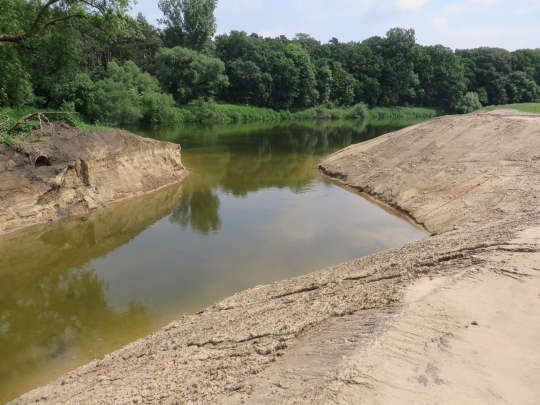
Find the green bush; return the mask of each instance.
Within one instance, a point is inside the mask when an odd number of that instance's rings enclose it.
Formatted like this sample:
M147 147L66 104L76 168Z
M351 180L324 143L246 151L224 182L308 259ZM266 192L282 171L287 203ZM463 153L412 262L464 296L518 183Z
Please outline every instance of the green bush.
M175 104L171 95L162 93L157 79L148 73L142 71L132 62L128 61L122 67L113 61L107 65L108 75L95 83L87 109L86 114L93 123L98 121L115 124L134 123L142 119L153 123L178 121L177 110L173 109Z
M96 83L95 98L95 103L90 107L89 112L90 116L96 120L103 122L114 124L120 124L136 122L140 120L143 116L138 93L132 88L127 87L124 83L115 81L111 78L100 81Z
M462 114L466 114L482 108L482 104L480 103L478 94L474 92L467 92L463 98L459 107L457 111Z
M368 109L367 105L363 103L359 103L352 107L348 114L349 119L350 118L361 119L363 120L367 118L368 114Z
M143 111L143 116L144 120L154 123L171 123L179 120L177 109L174 108L174 101L171 95L154 92L144 92L141 97L141 104Z
M0 130L0 145L3 144L8 145L6 146L11 146L14 144L15 140L13 136L5 132L1 132Z
M394 107L376 107L369 109L368 117L372 119L406 118L425 117L433 117L445 114L443 110L431 107L427 108L421 108L401 107L398 106Z
M294 118L290 111L286 110L281 110L280 112L279 110L279 115L280 119L285 120L290 120Z
M76 111L86 115L90 106L93 102L93 93L95 89L94 83L88 74L82 73L63 77L52 86L50 94L50 98L48 108L57 109L64 111L72 112Z
M205 122L221 122L225 121L223 114L221 114L216 103L212 100L206 102L202 97L197 100L191 103L194 107L193 112L195 113L196 121Z
M345 114L343 110L339 109L331 109L333 110L329 110L330 117L333 119L341 119L345 118Z
M40 123L38 121L30 120L25 120L22 124L17 127L14 131L18 132L27 133L36 130L40 129L41 127Z

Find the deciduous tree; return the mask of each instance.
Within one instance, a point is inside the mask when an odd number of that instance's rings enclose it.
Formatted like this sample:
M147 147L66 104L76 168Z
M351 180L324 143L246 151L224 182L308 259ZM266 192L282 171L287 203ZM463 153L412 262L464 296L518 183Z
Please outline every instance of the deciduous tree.
M217 0L159 0L159 8L166 17L158 21L165 25L164 34L166 46L171 47L180 46L188 48L192 50L202 51L214 35L217 28L214 12L217 5Z

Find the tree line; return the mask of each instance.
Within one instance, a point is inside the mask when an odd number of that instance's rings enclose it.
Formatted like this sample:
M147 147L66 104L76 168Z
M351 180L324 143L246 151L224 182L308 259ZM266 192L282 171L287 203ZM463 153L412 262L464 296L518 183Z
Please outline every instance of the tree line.
M282 36L273 38L237 31L215 36L217 26L214 13L218 0L160 0L159 6L165 16L160 21L162 28L155 27L141 14L134 18L127 14L130 0L50 0L46 3L33 0L0 0L0 107L33 106L80 112L89 120L111 123L144 120L158 122L175 121L175 107L212 100L220 102L271 108L277 110L292 110L321 106L326 108L345 107L363 103L370 106L436 107L451 112L468 112L481 106L540 101L540 49L524 49L511 52L499 48L451 49L442 45L422 46L416 42L414 29L391 28L384 37L376 36L357 42L340 42L336 37L324 44L305 33L298 33L293 39Z

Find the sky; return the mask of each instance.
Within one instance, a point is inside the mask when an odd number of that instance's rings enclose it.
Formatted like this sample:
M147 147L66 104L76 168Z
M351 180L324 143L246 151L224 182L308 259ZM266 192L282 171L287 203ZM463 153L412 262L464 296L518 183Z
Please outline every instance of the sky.
M482 46L501 47L511 51L524 48L540 48L540 0L218 0L216 15L218 27L217 35L235 30L272 37L283 35L292 38L298 32L307 33L324 43L336 36L340 42L361 41L372 36L383 36L391 27L415 28L417 42L422 45L442 44L453 49L475 48ZM133 16L141 11L151 23L157 25L156 19L163 17L156 0L138 0L132 11Z

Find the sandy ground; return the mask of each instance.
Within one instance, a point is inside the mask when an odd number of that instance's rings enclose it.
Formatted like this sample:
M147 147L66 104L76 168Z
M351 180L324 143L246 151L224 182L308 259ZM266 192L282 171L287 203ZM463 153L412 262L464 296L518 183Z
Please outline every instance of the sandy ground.
M162 404L537 404L540 393L540 215L538 208L540 163L540 116L501 111L442 117L340 151L321 161L321 171L408 214L434 235L423 240L306 275L241 292L198 313L173 322L165 328L20 397L12 403Z
M42 131L36 131L26 136L26 141L10 147L0 144L0 234L13 231L36 224L50 222L63 218L84 214L117 201L144 194L183 180L189 174L181 162L181 150L180 145L143 138L125 131L113 130L96 133L83 133L64 122L53 122Z

